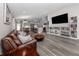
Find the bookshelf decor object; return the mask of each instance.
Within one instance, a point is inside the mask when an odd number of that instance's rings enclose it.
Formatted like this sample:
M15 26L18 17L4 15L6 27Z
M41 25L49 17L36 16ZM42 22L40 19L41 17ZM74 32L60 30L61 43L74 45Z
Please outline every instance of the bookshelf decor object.
M70 25L71 31L71 37L73 37L77 38L77 16L73 17L71 17L71 21Z

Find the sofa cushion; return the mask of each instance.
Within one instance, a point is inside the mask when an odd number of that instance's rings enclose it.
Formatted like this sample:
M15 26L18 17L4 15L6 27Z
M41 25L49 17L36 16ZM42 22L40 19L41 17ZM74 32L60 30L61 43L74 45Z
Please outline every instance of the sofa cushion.
M22 43L14 33L10 34L10 35L13 39L13 40L17 46L21 45Z
M18 37L22 43L23 44L32 40L31 36L29 35L26 36L18 35Z
M2 42L3 42L4 50L7 51L11 50L17 47L13 40L9 37L5 37L7 38L4 38Z

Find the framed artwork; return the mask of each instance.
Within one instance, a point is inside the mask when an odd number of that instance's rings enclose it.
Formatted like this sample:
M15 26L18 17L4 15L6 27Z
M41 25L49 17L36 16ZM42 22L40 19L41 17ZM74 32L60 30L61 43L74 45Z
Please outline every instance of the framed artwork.
M5 24L9 25L11 21L11 16L10 11L6 3L3 3L3 20L4 24Z

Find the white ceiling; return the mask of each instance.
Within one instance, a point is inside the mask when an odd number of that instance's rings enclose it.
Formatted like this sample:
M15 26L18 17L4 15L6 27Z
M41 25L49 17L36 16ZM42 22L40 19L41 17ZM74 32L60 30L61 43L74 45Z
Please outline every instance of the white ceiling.
M27 18L31 16L35 16L46 15L50 12L55 12L53 11L58 10L63 7L66 6L71 5L67 3L8 3L8 6L12 13L16 18Z

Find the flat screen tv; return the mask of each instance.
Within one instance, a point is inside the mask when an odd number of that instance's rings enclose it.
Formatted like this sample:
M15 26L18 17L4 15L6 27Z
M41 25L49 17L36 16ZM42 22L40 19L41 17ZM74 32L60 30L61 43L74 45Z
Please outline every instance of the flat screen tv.
M68 23L68 13L64 14L58 16L52 17L52 24L57 24L64 23Z

